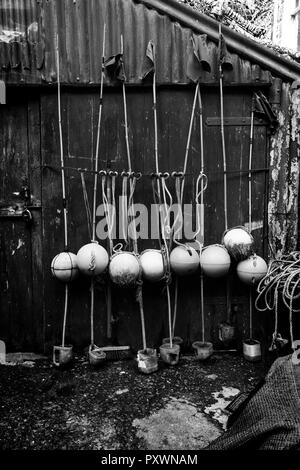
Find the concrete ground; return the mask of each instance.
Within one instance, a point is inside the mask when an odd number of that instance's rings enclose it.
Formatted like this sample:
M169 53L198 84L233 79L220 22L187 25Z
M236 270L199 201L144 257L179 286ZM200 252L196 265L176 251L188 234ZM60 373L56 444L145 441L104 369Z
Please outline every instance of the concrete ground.
M249 364L239 354L215 354L206 362L199 362L194 356L183 356L177 366L167 366L161 362L159 371L150 375L144 375L138 372L136 360L131 360L107 363L99 370L93 370L83 357L76 357L73 366L67 370L60 370L54 367L48 359L35 360L33 355L28 361L15 365L0 365L0 449L65 449L128 450L147 449L176 450L185 449L194 450L201 449L224 432L228 415L224 408L239 391L250 391L266 372L263 363Z

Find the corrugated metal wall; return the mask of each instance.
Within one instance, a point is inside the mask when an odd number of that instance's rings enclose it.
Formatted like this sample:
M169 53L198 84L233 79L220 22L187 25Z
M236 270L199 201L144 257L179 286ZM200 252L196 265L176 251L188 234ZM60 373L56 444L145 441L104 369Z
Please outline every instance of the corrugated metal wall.
M192 32L154 10L147 9L144 5L126 0L40 0L6 0L0 8L1 13L0 28L20 29L24 30L25 36L21 41L1 42L0 65L2 69L0 76L9 83L50 83L56 80L56 67L55 54L57 33L59 37L59 45L61 60L61 82L72 84L93 84L99 82L103 34L103 24L107 25L106 56L107 57L120 51L120 35L124 35L124 59L128 83L136 84L141 83L141 69L148 41L153 40L157 49L157 78L159 83L187 83L186 69L187 53ZM264 71L256 65L244 60L233 54L234 71L227 79L232 83L268 83L271 79L269 71ZM212 71L203 75L203 82L214 83L218 80L216 43L208 42L212 63ZM35 21L40 29L34 38L30 32ZM18 54L18 61L13 57Z

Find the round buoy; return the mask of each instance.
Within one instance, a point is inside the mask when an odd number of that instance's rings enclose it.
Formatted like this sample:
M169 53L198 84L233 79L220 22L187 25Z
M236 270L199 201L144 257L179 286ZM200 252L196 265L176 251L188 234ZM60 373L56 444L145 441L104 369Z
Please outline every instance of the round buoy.
M109 257L107 251L100 245L96 242L92 242L81 247L77 254L77 258L78 268L85 274L89 276L95 276L102 273L106 268L109 261Z
M230 268L231 260L228 252L224 246L215 244L216 245L211 245L204 248L200 256L200 263L203 273L209 277L216 278L222 277L227 274Z
M171 267L176 274L180 276L190 275L196 272L199 266L199 256L196 250L188 245L183 246L178 246L171 251L170 258L170 263Z
M250 232L244 227L237 227L230 229L224 233L222 242L229 253L236 261L239 261L248 258L252 253L253 255L253 250L254 240Z
M240 280L245 283L249 285L256 284L266 275L268 267L266 261L261 257L256 255L252 255L247 259L239 262L237 266L237 274Z
M137 280L140 274L140 264L138 258L133 253L125 252L118 252L113 255L110 262L109 267L109 273L111 278L113 282L121 286L125 286L134 284Z
M63 282L70 282L78 276L78 269L77 258L75 254L70 252L61 252L54 257L51 263L51 271L53 276Z
M165 271L164 262L162 254L160 250L152 249L147 249L141 253L140 260L143 276L145 279L151 282L155 282L160 281L164 277Z

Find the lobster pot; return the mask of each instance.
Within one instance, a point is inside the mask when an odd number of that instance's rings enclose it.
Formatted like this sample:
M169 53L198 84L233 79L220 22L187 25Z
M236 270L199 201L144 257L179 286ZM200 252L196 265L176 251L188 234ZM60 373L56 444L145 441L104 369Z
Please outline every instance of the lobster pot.
M243 260L249 257L253 252L254 240L250 232L245 228L241 226L230 229L225 232L223 236L222 242L229 253L233 258L237 261Z
M157 282L163 279L165 272L165 268L164 263L163 256L160 250L151 249L147 249L141 253L140 259L140 263L142 271L143 277L150 282Z
M138 280L140 273L141 268L140 263L136 255L132 253L126 252L120 252L114 254L111 258L109 266L109 274L112 281L116 284L120 286L126 286L133 285Z
M51 263L51 271L53 276L63 282L70 282L78 276L78 271L77 258L75 254L70 252L61 252L54 257Z
M213 278L217 278L225 276L228 272L230 268L231 262L230 256L228 252L224 246L215 244L204 248L200 256L200 265L204 274L209 277Z
M105 270L107 266L109 261L109 257L107 251L100 245L96 242L92 242L81 247L77 254L77 261L79 270L84 274L88 276L95 276L101 274Z
M188 245L183 246L178 246L171 251L170 258L170 264L172 269L177 275L181 276L185 276L190 275L196 272L199 266L199 256L196 250Z
M245 283L249 285L253 285L257 283L266 275L268 268L267 264L264 259L257 255L253 255L247 259L239 262L237 266L237 274L240 280Z

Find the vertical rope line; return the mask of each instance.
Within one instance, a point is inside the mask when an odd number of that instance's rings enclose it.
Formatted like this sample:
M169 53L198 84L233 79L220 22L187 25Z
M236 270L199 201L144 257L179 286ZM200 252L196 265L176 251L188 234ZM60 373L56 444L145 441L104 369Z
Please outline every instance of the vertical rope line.
M183 170L184 176L186 173L187 167L191 141L192 129L194 121L195 111L196 107L197 97L200 85L198 80L196 87L193 102L192 110L190 119L189 128L186 146L185 153ZM182 204L184 193L185 179L183 179L181 191L181 202Z
M154 68L152 90L153 88L153 103L154 125L154 135L155 143L154 141L155 155L155 165L157 177L157 190L160 208L159 209L161 212L161 193L159 173L159 168L158 145L158 136L157 113L157 107L156 84L156 65L155 67L156 60L154 46L152 49L153 54ZM172 318L171 305L169 283L168 285L169 280L168 279L166 286L168 309L168 318L169 330L170 344L171 348L173 347L172 328ZM165 238L164 227L161 227L161 231L164 245L165 249L165 253L167 262L167 268L168 274L170 267L169 252L169 248ZM164 201L165 207L166 209L166 197L165 193L167 188L162 184ZM161 225L161 219L160 222Z
M102 56L101 77L99 106L97 133L96 146L94 166L94 177L93 200L93 209L92 232L92 241L95 241L96 231L96 214L97 194L98 172L99 161L99 157L100 137L102 117L103 99L104 72L105 52L106 29L106 25L104 23L103 34L103 45Z
M176 276L175 283L175 287L174 302L173 317L172 334L172 338L174 338L175 334L175 330L177 315L178 297L178 276Z
M115 176L111 176L111 178L107 177L107 197L108 209L107 216L108 214L107 224L109 224L108 229L109 234L108 247L110 255L112 257L113 249L113 234L115 218L115 194ZM111 280L112 279L108 278L107 283L107 303L106 307L107 313L107 338L111 340L112 334L112 299L111 284ZM103 200L105 200L105 185L103 185Z
M219 66L219 73L220 95L220 106L221 128L222 151L223 161L223 173L224 195L224 210L225 230L229 229L228 228L228 219L227 196L227 171L226 148L225 144L224 121L224 108L223 85L223 72L222 63L220 59ZM221 38L222 31L221 26L221 22L219 25L219 35Z
M220 98L220 107L221 129L222 152L223 162L223 173L224 205L224 218L225 232L228 228L228 218L227 195L227 169L226 148L225 144L224 121L224 108L223 85L223 72L222 63L220 59L219 64L219 76ZM230 282L229 277L227 277L226 284L226 302L227 318L227 322L230 323L231 309L231 295ZM221 22L219 25L219 36L221 40L222 29Z
M65 286L65 294L64 311L63 325L62 338L62 347L66 346L65 345L65 341L66 323L68 307L68 283L66 283Z
M204 191L207 185L207 179L206 182L206 186L204 186L204 177L203 179L204 171L204 150L203 127L203 112L201 91L199 83L198 94L199 107L199 111L200 139L200 150L201 172L202 178L201 176L200 213L200 234L201 238L200 247L200 257L204 243ZM205 342L205 323L204 300L204 279L202 270L201 268L200 281L201 310L202 337L202 342Z
M252 286L250 286L249 291L249 325L250 335L250 339L252 339L253 335L253 299L252 290Z
M91 278L90 293L90 318L91 336L91 347L93 350L94 344L94 277Z
M128 234L128 216L127 195L127 183L128 177L124 175L123 174L122 187L122 228L123 238L126 246L128 242L127 238Z
M63 141L62 130L61 107L61 96L60 73L60 65L59 46L59 42L58 35L57 33L56 42L56 51L57 73L57 79L58 91L57 95L58 111L59 137L60 147L61 177L62 191L63 207L64 229L64 245L65 251L68 251L68 219L67 215L66 194L65 180L64 157ZM64 312L63 323L62 342L62 346L65 347L65 338L66 324L68 308L68 301L69 295L68 282L65 285Z
M64 230L64 238L65 250L68 251L68 222L67 217L66 194L65 176L64 159L64 155L63 142L62 129L61 106L61 94L60 71L60 64L59 47L59 43L58 36L57 34L56 45L56 52L57 74L57 78L58 92L57 96L58 104L58 112L59 134L60 151L61 171L62 194L63 204Z
M249 159L248 188L248 213L249 221L248 219L249 228L249 232L252 233L252 170L253 145L254 125L254 97L253 95L252 102L251 118L250 133ZM250 339L252 339L253 333L253 309L252 286L250 286L249 297L249 321Z
M87 220L88 231L90 239L92 238L92 217L89 204L86 185L84 174L82 170L80 173L82 186L84 203L85 205Z

